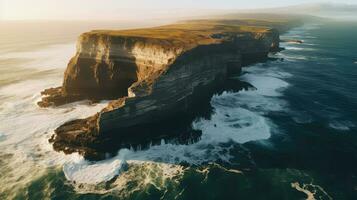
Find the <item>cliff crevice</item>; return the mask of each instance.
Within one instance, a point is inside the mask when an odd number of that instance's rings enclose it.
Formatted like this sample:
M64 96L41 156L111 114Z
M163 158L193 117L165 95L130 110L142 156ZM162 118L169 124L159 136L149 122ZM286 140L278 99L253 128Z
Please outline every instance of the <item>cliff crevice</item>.
M268 53L279 49L279 34L276 29L264 27L243 27L237 25L220 22L206 23L182 23L154 28L119 31L94 31L82 34L77 42L77 53L70 61L66 70L62 87L46 90L43 94L48 95L38 104L42 106L61 105L65 103L82 99L112 99L108 106L97 114L89 118L72 121L64 124L55 130L55 134L50 140L56 150L68 153L79 152L88 158L99 159L106 152L114 152L119 148L141 144L166 137L172 132L177 132L183 139L188 135L193 135L199 137L200 133L189 128L194 117L207 115L210 109L209 100L214 93L222 91L227 84L228 77L240 73L242 64L258 61L267 57ZM230 84L235 90L240 88L242 84Z

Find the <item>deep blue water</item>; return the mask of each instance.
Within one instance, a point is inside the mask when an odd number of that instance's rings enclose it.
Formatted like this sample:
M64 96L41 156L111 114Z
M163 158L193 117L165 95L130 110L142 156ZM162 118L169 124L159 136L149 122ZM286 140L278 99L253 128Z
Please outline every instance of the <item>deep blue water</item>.
M305 44L299 45L283 44L288 49L280 53L277 57L283 57L285 61L272 62L267 66L277 66L284 71L290 73L290 77L285 79L290 85L284 92L283 98L288 104L287 109L282 113L270 113L270 117L278 127L280 134L273 135L269 140L275 148L269 149L253 144L247 144L258 167L265 170L279 169L284 171L295 170L308 176L309 182L320 186L332 199L357 199L357 181L356 177L357 169L357 96L356 92L357 84L357 25L353 23L336 22L298 28L283 36L289 38L303 39ZM302 179L295 180L307 184ZM322 199L329 199L325 195Z
M38 123L42 126L31 126L24 132L31 132L31 128L37 130L27 138L11 143L13 134L23 135L21 131L11 132L11 126L0 126L0 144L4 151L0 155L0 172L4 175L0 184L3 189L0 198L8 197L19 199L187 199L313 199L357 199L357 24L353 22L326 22L317 24L308 24L294 29L283 35L281 39L295 39L304 40L303 44L281 43L286 50L269 56L276 59L246 67L239 79L250 83L258 89L233 93L226 93L213 97L211 102L215 112L210 120L198 119L192 126L203 131L202 139L195 144L183 145L164 142L160 145L143 151L122 150L116 158L96 163L90 163L58 155L43 147L49 136L44 133L70 118L78 118L76 112L82 112L87 108L94 112L100 108L88 108L83 105L73 105L64 111L41 110L36 107L32 96L11 96L12 91L23 87L22 83L0 88L3 100L10 98L19 99L19 104L9 105L1 102L0 112L7 113L6 119L12 121L31 120L60 120L54 124ZM81 183L83 177L88 180L105 175L112 169L118 168L117 161L126 159L129 167L106 183ZM48 86L41 83L31 82L24 85L38 85L38 91ZM61 68L51 74L60 80L62 75ZM24 121L14 129L27 125L29 121ZM42 78L48 82L47 76L44 72ZM14 108L18 113L12 117ZM4 187L13 184L17 187ZM41 165L43 160L49 161Z

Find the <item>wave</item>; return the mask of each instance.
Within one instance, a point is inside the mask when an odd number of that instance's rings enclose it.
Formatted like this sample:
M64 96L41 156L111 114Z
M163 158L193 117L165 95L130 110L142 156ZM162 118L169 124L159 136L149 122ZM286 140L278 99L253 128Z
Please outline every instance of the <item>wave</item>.
M348 131L352 128L356 126L351 122L349 121L340 121L334 120L329 123L329 127L336 130L343 131Z
M305 35L304 37L303 35L303 38L312 39L316 39L318 37L314 36Z
M64 164L63 169L64 173L67 180L74 180L80 183L86 183L97 184L102 182L111 180L115 175L119 174L121 169L126 165L124 158L118 159L114 159L98 162L95 164L91 164L80 156L78 156L78 160L72 164ZM102 173L104 171L107 173Z
M75 45L71 43L69 44L62 44L54 45L41 49L34 51L16 52L1 54L0 56L0 60L12 59L23 60L28 60L28 62L20 62L16 64L16 67L44 70L63 68L67 65L68 60L74 55L75 51Z
M0 193L6 191L12 194L16 194L17 189L24 187L30 182L47 172L48 167L56 167L74 159L73 155L69 156L65 156L61 153L54 152L52 146L48 141L52 134L55 128L67 121L73 119L83 118L94 114L106 106L107 102L102 102L98 104L90 106L87 102L79 102L55 109L51 108L38 108L37 103L41 97L40 93L43 89L60 85L62 81L62 71L58 70L50 74L45 74L38 79L22 80L21 82L13 83L0 87L0 146L1 150L0 155L0 159L4 162L0 167L0 172L2 175L0 182ZM73 53L73 45L63 44L65 45L58 45L32 52L21 52L4 54L0 55L0 59L12 59L17 60L23 58L32 60L25 63L18 62L8 67L16 69L21 63L22 67L32 68L42 70L53 68L64 68L68 59ZM26 177L19 180L18 177ZM16 176L11 175L16 173Z
M81 102L64 107L54 109L52 108L45 109L37 107L37 102L41 97L40 92L45 88L53 87L60 83L61 79L55 80L51 79L33 80L25 81L0 88L1 99L0 106L1 113L0 118L1 124L0 132L4 133L7 137L5 144L12 144L20 142L23 140L31 138L33 134L38 132L45 133L55 128L66 121L77 118L82 118L93 114L107 104L104 102L95 106L90 106L85 102ZM39 123L32 123L34 122L41 122Z
M20 187L24 187L29 183L47 172L48 167L55 167L72 160L74 155L66 156L62 153L54 152L52 146L48 141L52 134L55 128L69 120L86 117L91 115L106 106L105 102L90 106L83 102L69 105L65 107L53 109L54 108L39 108L36 103L40 97L40 91L46 87L51 85L54 80L50 79L26 81L0 88L1 99L0 110L0 133L4 135L0 140L0 147L1 149L0 158L5 164L0 166L0 172L6 171L0 182L1 187L0 192L5 191L15 191ZM18 177L27 177L19 181ZM12 174L17 173L14 178Z
M77 154L67 155L53 151L52 147L48 142L49 137L53 134L53 130L68 120L82 118L92 115L106 106L106 101L90 107L86 102L81 102L54 109L50 108L39 108L36 104L40 97L40 90L58 85L61 81L61 76L55 79L47 78L25 81L0 88L0 124L0 131L4 136L0 142L0 146L8 153L12 155L6 166L0 166L15 171L18 176L30 177L20 182L24 185L34 177L44 173L44 169L49 166L61 166L65 176L79 192L98 192L98 188L94 188L81 187L85 184L92 185L113 180L117 188L125 189L128 183L133 180L138 180L140 186L147 184L153 184L158 187L163 187L166 179L172 179L183 174L184 167L180 164L199 165L205 163L213 162L218 160L229 163L232 158L231 151L234 144L241 144L269 139L274 132L274 125L266 115L271 112L281 112L288 107L287 102L281 98L284 90L291 85L283 80L292 76L292 75L272 66L268 64L258 64L244 69L244 74L239 78L249 83L258 89L231 93L226 92L221 95L216 95L212 98L211 103L215 110L210 120L204 119L198 119L192 124L193 128L203 131L201 138L197 143L186 145L176 144L172 142L162 141L160 145L152 146L146 150L135 151L131 149L121 149L116 157L98 162L90 162L85 160ZM61 50L55 48L25 53L2 55L0 59L13 58L35 58L32 64L26 66L41 69L65 67L65 63L72 54L73 45L63 45ZM14 183L6 186L10 188L20 183L9 176L5 176L2 181Z
M202 130L204 134L202 137L203 139L208 141L213 140L209 143L225 142L229 142L231 140L237 143L244 143L257 140L268 139L271 135L270 131L270 127L266 119L258 114L243 108L236 108L228 106L216 104L214 103L213 105L216 111L210 120L201 120L195 123L193 127L196 129ZM213 102L223 100L224 98L213 100Z
M162 142L161 145L153 146L146 150L137 151L126 149L122 149L117 156L109 160L91 163L82 160L74 161L65 164L64 171L67 178L77 184L96 184L100 182L105 182L118 176L136 176L133 174L129 175L132 171L121 170L123 162L128 164L129 169L144 165L150 163L150 166L156 165L156 170L162 170L162 173L166 174L165 170L171 170L179 172L182 167L180 163L187 163L191 165L197 165L218 160L229 163L231 158L230 151L232 147L231 142L241 144L248 142L264 140L270 138L272 131L272 122L264 116L264 113L283 110L288 106L286 102L279 98L283 95L281 91L290 85L281 79L291 75L272 68L268 70L264 69L260 63L244 70L244 74L240 79L247 81L258 89L234 93L225 92L221 95L216 95L212 98L211 103L214 108L214 113L209 120L205 119L198 119L192 124L193 128L203 131L201 138L197 143L186 145Z
M313 122L313 120L312 116L307 113L308 112L300 111L294 111L289 113L294 121L295 123L302 124L307 124Z
M300 51L316 51L316 49L312 48L298 47L290 46L286 46L288 47L283 47L287 50L291 50Z
M312 46L317 46L317 44L311 43L305 43L305 42L301 45Z

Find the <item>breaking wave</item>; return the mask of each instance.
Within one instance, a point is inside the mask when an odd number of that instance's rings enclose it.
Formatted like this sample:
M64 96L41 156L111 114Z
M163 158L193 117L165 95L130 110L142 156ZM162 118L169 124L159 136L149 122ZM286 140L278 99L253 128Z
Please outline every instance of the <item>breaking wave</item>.
M330 128L341 131L348 131L352 128L356 126L351 122L349 121L342 121L334 120L330 122L329 125Z
M16 67L20 67L27 68L45 70L63 68L67 65L69 58L74 55L75 50L75 46L72 42L68 44L63 44L53 45L46 48L40 49L35 51L17 52L13 52L2 54L0 56L0 60L12 59L23 60L28 60L28 62L18 63L17 62Z
M1 163L0 170L2 177L0 181L0 194L6 193L14 195L18 189L25 186L36 178L45 173L49 167L55 167L73 159L73 156L65 156L61 153L54 152L52 147L47 141L53 133L53 130L68 120L86 117L95 113L107 104L104 102L91 106L85 101L72 104L58 108L38 108L37 103L40 98L40 93L43 89L57 86L61 84L63 73L66 63L72 54L72 50L66 45L60 45L33 52L12 53L1 55L1 59L10 58L20 59L23 58L31 58L29 68L33 67L38 70L42 70L44 74L41 79L32 79L10 84L0 87L0 145L1 149L0 156ZM15 70L25 63L19 62L7 67ZM60 70L49 73L45 70L55 68ZM19 180L18 177L26 177Z
M190 165L198 165L206 163L213 162L218 160L229 163L231 158L230 151L232 147L231 142L241 144L253 141L269 139L272 133L272 122L264 115L270 112L282 111L287 107L287 103L280 98L283 90L290 85L282 79L292 75L281 71L272 67L267 70L263 68L265 64L258 64L244 70L244 75L239 78L250 83L257 89L253 89L236 93L225 92L221 95L216 95L212 98L211 103L214 108L214 112L210 119L199 119L192 124L193 128L202 130L202 134L201 138L197 143L186 145L162 142L161 145L153 146L146 150L137 151L126 149L122 149L117 156L109 160L98 162L88 162L82 159L66 163L63 169L66 176L74 185L83 184L95 184L111 180L116 177L127 176L136 176L129 170L122 170L123 166L128 169L147 165L151 167L155 166L156 170L162 170L162 174L170 174L173 170L178 176L182 171L181 163L186 163ZM87 187L76 187L81 192L81 188ZM171 172L164 172L169 169Z
M25 81L0 88L0 108L1 114L0 143L1 147L11 147L9 151L15 159L7 166L14 169L24 160L29 160L28 164L24 165L18 173L35 175L33 171L35 163L40 163L41 169L50 166L61 166L65 176L79 193L104 193L114 190L122 190L133 180L137 180L137 186L132 190L137 190L150 184L158 188L165 187L165 180L179 179L185 170L182 164L197 165L218 161L230 163L232 157L231 152L234 144L241 144L269 139L275 131L273 122L269 119L268 114L272 112L285 112L289 105L283 98L283 91L291 85L285 79L293 76L274 66L274 61L244 68L243 75L238 78L249 83L255 87L248 90L233 93L229 92L213 96L211 100L214 111L210 119L198 119L192 124L193 128L203 131L199 142L185 145L162 141L160 145L152 146L148 149L136 151L132 149L121 149L116 157L104 161L94 162L87 161L77 154L65 155L53 151L48 139L53 133L54 129L68 120L87 117L95 113L105 106L106 102L91 106L85 101L54 109L50 108L46 109L38 108L36 104L40 97L40 91L46 88L59 85L63 74L58 74L57 78ZM52 53L45 55L39 54L40 59L34 62L34 66L40 66L44 69L67 64L51 60L55 65L44 64L39 60L51 57ZM71 49L63 46L67 53L62 54L61 60L68 61ZM99 187L93 186L110 181L111 187ZM18 57L19 55L9 54L2 57ZM4 177L3 181L9 181L11 177ZM23 57L37 56L24 54ZM57 51L53 49L53 56ZM38 171L39 175L45 171ZM280 54L284 59L286 55Z

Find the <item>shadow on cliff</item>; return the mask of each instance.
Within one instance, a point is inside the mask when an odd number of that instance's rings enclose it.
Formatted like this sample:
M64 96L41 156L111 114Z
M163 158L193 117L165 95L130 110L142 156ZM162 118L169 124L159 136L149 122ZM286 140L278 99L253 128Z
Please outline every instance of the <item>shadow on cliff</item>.
M60 150L66 153L79 152L88 160L101 160L110 157L116 156L120 149L125 148L136 150L142 150L147 149L153 146L162 144L162 142L176 144L182 144L186 145L195 143L200 140L202 133L200 130L196 130L192 128L192 122L197 119L201 118L210 119L214 110L210 103L212 96L216 94L218 95L224 92L237 92L242 90L255 89L251 84L241 81L236 78L230 78L222 84L213 88L205 86L203 87L198 86L193 94L191 98L190 108L185 113L178 113L171 117L154 123L133 126L119 130L126 133L125 136L114 131L109 134L104 135L94 136L93 140L86 138L77 138L80 137L92 137L88 135L81 134L75 135L68 130L62 131L67 134L60 136L60 140L56 139L54 146L55 150ZM74 130L80 130L81 123L77 122L81 120L76 120L68 123L72 123L75 125ZM93 123L89 119L89 123L93 125ZM89 143L81 143L86 140ZM66 124L63 128L69 127ZM86 119L85 123L88 123Z
M210 119L214 111L214 109L211 104L212 95L220 95L224 92L238 92L244 90L255 90L256 88L252 85L250 83L239 80L240 71L230 77L228 77L222 84L200 85L196 87L188 100L186 100L183 106L189 105L189 108L184 112L179 112L169 118L163 119L153 123L137 125L126 128L123 128L119 131L127 133L124 136L114 131L104 137L100 138L101 143L92 146L97 153L92 155L88 154L84 156L90 160L102 160L104 154L111 157L117 155L119 149L124 148L139 150L147 149L153 146L162 144L163 140L165 143L180 144L186 145L195 143L199 141L202 134L202 130L196 130L192 128L192 123L199 118ZM263 58L259 60L247 59L246 58L244 66L259 62L264 62L269 58Z
M220 94L225 91L236 92L253 88L249 83L243 82L235 78L228 78L223 81L218 81L223 77L216 77L217 81L212 81L212 83L207 85L197 85L189 97L176 106L188 107L184 112L180 111L166 118L161 118L150 123L120 128L120 134L116 131L110 131L103 134L98 133L97 125L99 114L85 119L80 119L68 122L56 129L56 133L50 140L55 150L67 153L80 152L86 159L93 160L99 160L115 156L120 148L130 148L136 150L146 149L153 145L160 145L163 141L178 144L191 144L199 141L202 134L201 130L194 130L192 127L192 122L199 118L209 119L214 111L210 103L212 96L216 94ZM96 68L92 72L87 70L82 77L91 76L93 72L97 73L98 89L93 89L92 93L97 90L101 93L112 92L111 84L123 84L121 90L125 90L125 94L122 92L120 97L127 96L127 90L138 78L136 74L138 67L134 56L128 53L124 57L110 57L117 62L111 64L113 73L110 77L107 72L109 70L102 67L108 67L108 65L96 64ZM268 59L266 54L260 54L255 56L253 55L244 55L242 60L244 66L258 62L264 62ZM126 75L124 84L122 80L115 82L117 78L113 77L116 73ZM235 63L227 62L228 69L234 69ZM240 66L238 71L232 71L228 74L240 75L241 70ZM109 83L105 81L108 78L115 81ZM88 65L88 61L83 61L83 64ZM100 90L107 87L111 88L109 89ZM86 94L89 90L83 90ZM77 87L83 83L74 86Z
M199 118L210 119L214 111L214 109L211 104L211 99L213 95L220 95L224 92L237 92L243 90L247 90L256 89L251 84L239 80L235 78L230 78L222 84L224 85L214 86L213 90L206 86L199 86L194 90L196 90L190 98L191 102L187 103L190 105L188 110L183 113L178 113L167 119L161 120L158 122L145 125L138 125L134 127L129 127L128 130L121 130L128 133L129 133L127 138L123 138L122 134L119 138L115 138L120 134L111 134L103 147L105 148L98 147L97 150L109 152L114 156L120 148L131 148L135 150L146 149L153 145L160 145L163 139L166 143L183 144L190 144L198 142L202 136L202 131L193 129L192 127L192 123ZM132 137L133 134L140 135L140 137ZM123 145L119 145L116 141L121 141Z
M70 103L83 100L89 100L93 102L97 102L103 100L113 100L128 96L128 88L138 80L138 67L136 63L137 61L134 55L130 53L134 47L133 45L126 45L127 51L116 50L121 53L111 53L107 55L103 55L93 58L93 56L87 52L78 52L69 62L66 70L64 74L63 86L47 89L42 92L42 100L37 104L41 107L61 106ZM111 50L114 51L120 47L110 46Z

